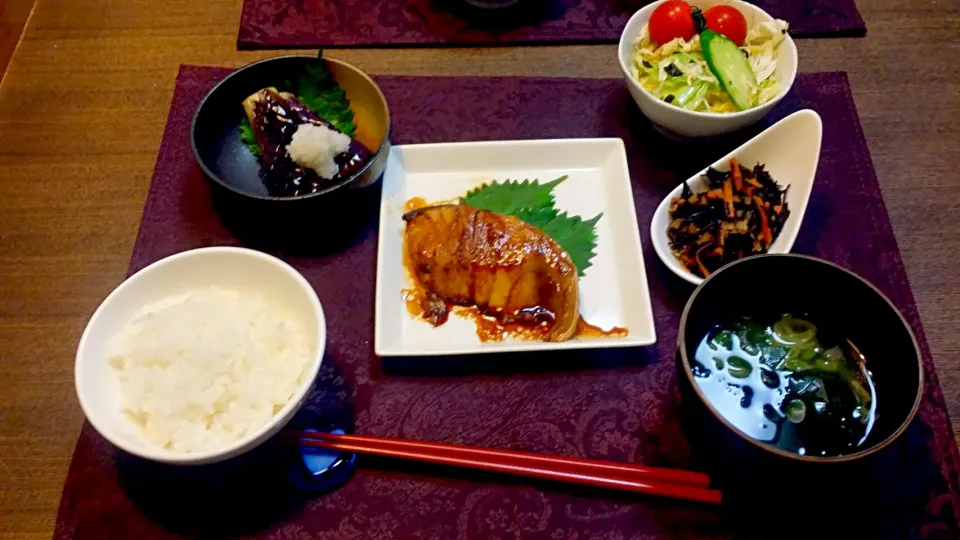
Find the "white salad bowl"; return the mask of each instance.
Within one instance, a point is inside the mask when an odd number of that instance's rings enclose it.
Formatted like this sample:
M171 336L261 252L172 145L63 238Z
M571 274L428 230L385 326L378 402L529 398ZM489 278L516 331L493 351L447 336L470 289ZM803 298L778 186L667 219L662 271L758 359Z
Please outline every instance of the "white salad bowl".
M723 171L729 170L729 162L732 157L747 168L761 163L781 187L789 187L786 198L790 213L780 233L768 249L768 253L788 253L792 249L805 213L812 189L818 164L822 137L822 123L818 113L805 108L781 120L735 150L713 163L711 167ZM679 196L683 188L683 184L676 187L659 205L653 216L650 229L654 248L661 261L674 273L688 282L698 285L705 280L690 272L672 253L667 233L670 222L669 210L672 199ZM704 176L706 168L690 178L686 182L694 192L706 191L708 187Z
M664 102L642 87L632 74L632 67L634 44L643 27L648 21L654 9L665 0L650 4L639 10L629 19L619 41L618 56L621 71L628 89L641 111L659 128L669 134L686 138L713 136L731 132L755 123L770 111L789 92L797 73L797 48L788 34L777 50L777 67L774 75L783 87L780 94L768 102L749 110L727 113L694 112ZM772 21L773 17L754 5L738 0L688 0L689 4L703 10L716 5L728 5L737 9L746 17L748 29L760 23Z
M179 465L212 463L236 456L256 447L280 430L299 409L319 371L325 347L326 329L323 309L313 288L301 274L281 260L254 250L230 247L209 247L175 254L152 264L127 279L106 298L92 316L81 337L76 355L75 372L76 389L81 407L92 426L107 440L122 450L145 459ZM162 448L148 440L122 410L121 392L118 374L107 362L106 345L111 338L121 332L130 320L147 304L208 286L216 286L239 291L249 291L270 299L302 322L311 346L311 354L302 385L280 411L258 430L227 446L213 451L187 453Z

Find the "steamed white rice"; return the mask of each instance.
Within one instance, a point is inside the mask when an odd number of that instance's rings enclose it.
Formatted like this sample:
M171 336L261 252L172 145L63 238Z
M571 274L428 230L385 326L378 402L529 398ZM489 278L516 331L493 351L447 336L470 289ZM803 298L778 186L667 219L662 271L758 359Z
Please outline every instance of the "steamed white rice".
M303 325L261 296L215 287L209 287L147 305L107 345L107 360L119 375L124 413L141 427L146 437L160 447L183 452L200 452L220 449L259 429L281 410L302 385L310 359L310 345Z

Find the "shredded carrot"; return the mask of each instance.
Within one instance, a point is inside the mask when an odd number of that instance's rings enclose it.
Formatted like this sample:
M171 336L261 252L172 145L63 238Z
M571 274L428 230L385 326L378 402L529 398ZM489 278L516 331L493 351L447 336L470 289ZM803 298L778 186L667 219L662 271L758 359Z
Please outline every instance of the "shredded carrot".
M748 198L752 198L755 188L749 185L744 187L743 192L744 196Z
M756 188L762 188L762 184L758 183L760 182L754 178L749 177L744 181L748 184L755 187Z
M763 200L759 197L754 197L754 201L758 211L761 221L761 233L767 248L768 248L772 242L772 233L770 229L767 214L765 210Z
M710 273L709 271L702 262L700 258L700 253L704 250L709 248L711 246L707 245L698 250L695 257L696 263L698 267L704 278L709 277Z
M730 160L731 174L734 182L734 186L737 191L742 190L743 186L743 181L740 169L735 158Z
M723 199L723 189L713 189L708 191L703 195L708 199Z
M731 218L735 217L735 212L733 200L732 184L730 178L724 180L723 191L723 198L726 204L727 212L727 216Z
M778 214L781 213L782 210L782 206L780 205L775 205L773 208L774 212Z

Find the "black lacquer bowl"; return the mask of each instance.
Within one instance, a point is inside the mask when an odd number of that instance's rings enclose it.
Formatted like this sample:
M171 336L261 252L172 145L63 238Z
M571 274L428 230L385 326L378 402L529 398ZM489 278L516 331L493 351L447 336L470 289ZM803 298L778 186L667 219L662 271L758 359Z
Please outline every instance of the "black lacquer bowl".
M851 468L842 465L863 465L867 458L889 446L902 434L914 417L920 401L924 378L920 351L915 337L905 319L886 296L864 279L832 263L811 257L791 254L769 254L747 258L728 265L711 275L690 297L683 313L678 334L677 365L686 423L685 430L695 441L695 449L714 463L714 470L734 483L741 474L766 475L784 473L810 474L819 481ZM760 320L777 320L785 313L808 317L822 328L831 328L856 344L864 356L877 389L877 419L870 434L856 452L832 457L801 455L752 438L727 421L699 389L691 368L697 348L704 335L717 325L747 316Z
M194 154L202 169L215 184L239 195L262 200L286 201L315 198L334 193L346 187L368 186L376 182L382 174L390 147L388 138L390 119L387 103L380 89L372 79L354 66L335 59L323 59L329 73L345 92L355 116L354 122L357 126L355 138L373 153L369 161L354 174L337 182L332 182L313 193L290 197L269 195L262 180L260 162L242 143L239 127L245 116L242 106L243 99L264 87L281 86L286 81L296 81L306 70L307 66L322 60L306 56L284 56L259 61L240 68L223 79L202 100L191 123L191 143Z
M355 139L371 151L372 156L355 174L324 186L312 193L293 196L275 196L267 191L259 161L242 143L239 127L245 116L242 103L245 98L264 87L281 86L286 81L295 81L306 71L306 67L321 60L307 56L284 56L259 61L240 68L223 79L202 99L191 124L191 145L196 159L211 184L216 208L225 224L240 237L262 247L272 247L279 243L303 248L303 242L338 241L370 221L376 213L379 196L379 181L385 168L390 148L389 136L390 116L386 99L377 84L367 75L355 67L342 61L327 58L322 60L333 78L347 94L357 127Z

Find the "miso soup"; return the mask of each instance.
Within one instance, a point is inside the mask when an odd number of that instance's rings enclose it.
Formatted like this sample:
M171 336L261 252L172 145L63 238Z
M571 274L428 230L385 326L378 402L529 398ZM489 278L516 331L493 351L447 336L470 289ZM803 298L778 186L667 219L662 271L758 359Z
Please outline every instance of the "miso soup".
M809 321L787 315L777 321L760 322L747 318L713 328L701 341L696 351L693 372L698 387L715 409L729 422L744 433L758 440L801 455L816 456L838 456L855 452L867 441L877 415L876 389L865 358L849 339L836 343L820 343L816 326Z

